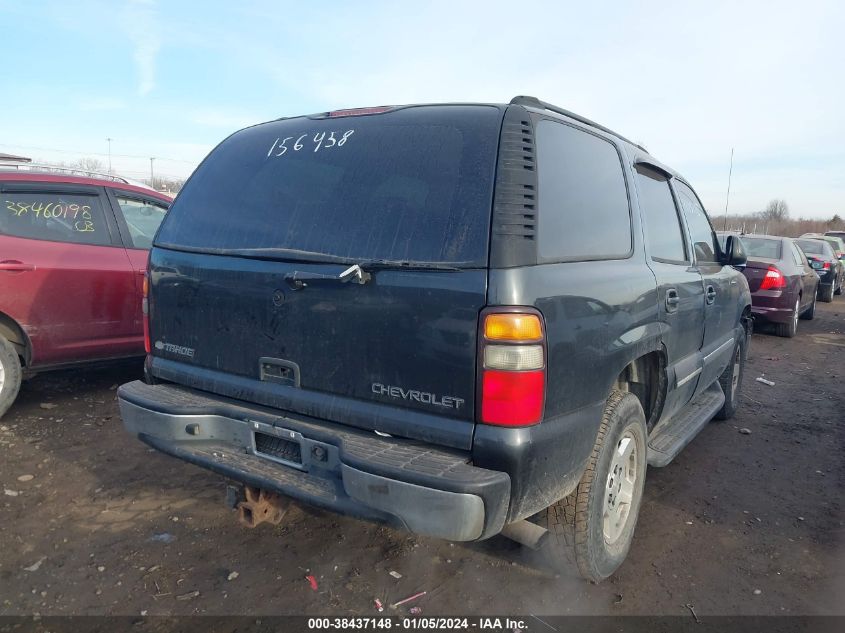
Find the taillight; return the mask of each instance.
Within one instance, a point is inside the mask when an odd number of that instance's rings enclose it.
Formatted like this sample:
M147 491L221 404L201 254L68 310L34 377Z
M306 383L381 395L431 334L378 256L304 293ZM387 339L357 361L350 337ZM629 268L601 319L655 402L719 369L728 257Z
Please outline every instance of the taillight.
M142 315L143 325L144 347L147 354L151 352L150 332L149 321L149 307L148 303L149 285L149 273L145 272L143 277L142 290Z
M483 315L480 344L481 378L481 394L480 421L487 424L503 426L523 426L537 424L542 420L544 407L546 371L543 323L538 314L527 312L492 312Z
M829 261L825 261L823 264L823 268L824 270L828 270L831 268L831 264Z
M786 280L782 273L775 266L770 266L768 269L760 287L761 290L774 290L781 289L786 287Z

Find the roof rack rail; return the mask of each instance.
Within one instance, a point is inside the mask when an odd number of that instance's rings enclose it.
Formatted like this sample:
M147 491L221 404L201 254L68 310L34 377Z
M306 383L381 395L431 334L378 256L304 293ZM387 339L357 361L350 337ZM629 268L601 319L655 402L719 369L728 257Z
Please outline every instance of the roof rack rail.
M53 173L102 179L125 184L131 184L128 180L122 177L111 174L78 168L65 167L46 164L32 163L23 163L12 161L0 161L0 171L18 171L24 173L28 172L39 173Z
M537 108L551 111L568 117L595 128L618 138L634 146L647 153L645 148L608 128L582 116L567 110L540 100L537 97L520 95L513 98L510 102L511 105L519 105Z

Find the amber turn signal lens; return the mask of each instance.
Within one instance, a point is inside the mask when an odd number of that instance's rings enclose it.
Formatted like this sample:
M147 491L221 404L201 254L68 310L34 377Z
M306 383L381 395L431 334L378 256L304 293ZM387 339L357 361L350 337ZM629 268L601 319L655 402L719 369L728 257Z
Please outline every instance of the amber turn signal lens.
M484 324L484 334L487 339L492 340L535 341L542 339L542 327L538 316L531 314L506 313L502 314L491 314L486 316Z

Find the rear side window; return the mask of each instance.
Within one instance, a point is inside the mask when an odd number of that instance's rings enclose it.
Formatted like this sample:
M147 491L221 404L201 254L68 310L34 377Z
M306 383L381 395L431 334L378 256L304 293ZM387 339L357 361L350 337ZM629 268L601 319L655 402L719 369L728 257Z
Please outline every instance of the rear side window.
M184 187L164 220L156 245L236 254L258 249L307 252L310 259L324 255L352 260L381 259L393 261L442 262L467 266L483 266L487 263L494 174L503 110L490 106L429 106L405 108L377 115L316 119L304 117L277 121L249 128L230 137L213 151Z
M694 192L687 185L680 181L673 181L686 220L697 262L704 263L716 263L718 259L718 247L714 232L705 211L699 202Z
M545 260L615 259L628 256L631 251L631 222L628 196L620 158L616 148L606 140L568 125L543 119L537 124L538 200L540 213L538 245L540 257Z
M807 265L806 257L801 251L795 242L791 242L790 245L793 256L794 261L799 267L803 267Z
M667 179L663 174L640 165L636 170L640 203L646 226L646 239L651 257L659 261L684 263L688 261L683 234L674 200Z
M167 206L163 203L154 202L143 199L129 198L117 194L118 204L129 231L132 247L139 249L149 249L156 232L167 211Z
M93 245L111 245L111 240L100 199L97 195L71 194L49 191L41 193L8 191L2 193L2 214L0 214L0 234L24 238Z

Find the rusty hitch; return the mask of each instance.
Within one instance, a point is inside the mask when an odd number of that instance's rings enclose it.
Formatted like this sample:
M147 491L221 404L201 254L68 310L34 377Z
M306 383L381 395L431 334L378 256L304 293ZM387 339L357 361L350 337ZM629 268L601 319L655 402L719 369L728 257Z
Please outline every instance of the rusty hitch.
M281 522L291 503L290 499L275 493L249 486L244 486L243 491L246 499L237 503L238 517L240 523L249 528L253 528L265 522L277 525Z

